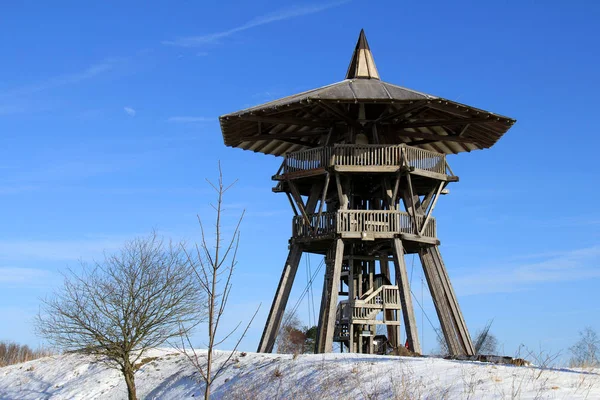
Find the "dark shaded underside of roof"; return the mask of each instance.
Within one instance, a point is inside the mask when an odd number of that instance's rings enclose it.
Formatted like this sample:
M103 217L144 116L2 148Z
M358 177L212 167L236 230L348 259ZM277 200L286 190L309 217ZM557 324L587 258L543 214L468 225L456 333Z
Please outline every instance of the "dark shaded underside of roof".
M293 151L321 146L322 138L331 132L333 143L342 143L348 129L372 135L375 130L381 144L399 144L404 143L429 150L450 154L487 148L495 144L514 123L513 119L441 98L394 85L375 79L347 79L341 82L284 98L220 117L221 127L225 144L229 146L277 156Z

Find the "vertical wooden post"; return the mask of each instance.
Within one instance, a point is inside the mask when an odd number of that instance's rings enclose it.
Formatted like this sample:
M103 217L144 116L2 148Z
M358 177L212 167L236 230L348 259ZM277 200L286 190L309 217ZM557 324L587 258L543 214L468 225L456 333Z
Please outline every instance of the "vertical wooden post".
M264 329L257 351L264 353L270 353L273 349L290 293L296 274L302 253L301 245L292 243L279 283Z
M353 309L355 304L354 299L356 295L356 288L354 272L354 259L351 254L348 259L349 274L348 277L348 302L349 316L348 321L349 343L348 341L349 352L354 352L354 328L352 322Z
M395 271L396 279L399 290L400 300L409 348L413 352L421 354L422 351L420 347L412 300L406 267L404 259L404 251L402 243L398 237L393 240Z
M387 335L391 345L395 348L400 345L399 337L398 333L400 326L387 325ZM381 258L380 261L380 266L381 274L392 284L391 280L389 267L389 263L387 258ZM394 310L384 310L384 316L385 320L390 321L395 321L398 316L394 314Z
M325 261L329 264L329 272L326 277L325 282L323 301L320 312L318 332L318 345L317 352L322 353L331 352L333 348L333 334L335 326L336 314L336 310L338 303L339 281L340 283L342 260L343 262L344 244L343 240L339 238L335 240L335 252L329 252L329 254L333 253L333 259Z

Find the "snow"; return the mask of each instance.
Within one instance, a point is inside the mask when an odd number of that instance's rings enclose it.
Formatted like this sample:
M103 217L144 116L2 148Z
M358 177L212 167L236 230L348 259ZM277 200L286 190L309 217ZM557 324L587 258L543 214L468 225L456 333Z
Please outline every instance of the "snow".
M600 370L548 369L499 365L475 362L445 360L436 358L419 358L347 354L305 355L278 355L238 352L225 372L215 382L212 390L214 399L444 399L600 399ZM126 386L119 371L112 369L93 357L79 354L65 354L0 368L0 399L127 399ZM203 386L198 374L185 356L172 349L157 349L149 352L145 357L157 357L142 366L135 375L139 399L179 399L203 397ZM217 352L217 361L229 353ZM201 357L206 353L199 351Z

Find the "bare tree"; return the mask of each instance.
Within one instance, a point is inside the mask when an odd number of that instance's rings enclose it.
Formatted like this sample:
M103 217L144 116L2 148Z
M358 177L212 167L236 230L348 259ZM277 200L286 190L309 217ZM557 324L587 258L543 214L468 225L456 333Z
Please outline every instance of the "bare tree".
M475 351L475 354L492 355L496 355L498 352L498 341L496 337L489 331L494 320L490 320L482 330L478 331L475 337L475 343L474 347Z
M498 352L498 341L495 335L490 332L491 325L493 321L489 321L484 328L478 331L475 336L475 354L490 355L496 355ZM433 352L439 356L445 356L449 355L449 352L447 344L441 329L437 329L436 332L438 345L438 349Z
M570 349L572 356L569 363L571 367L600 367L600 338L596 332L591 327L587 327L579 333L580 338Z
M31 349L28 345L22 345L12 342L0 341L0 367L29 361L48 356L54 354L48 349L40 348L36 350Z
M287 312L284 316L282 325L277 336L277 353L284 354L301 354L305 352L307 337L300 320L297 316L295 312Z
M226 193L237 181L228 185L224 185L221 167L219 163L219 177L216 185L207 179L208 184L215 190L217 197L217 205L211 205L215 211L214 240L212 244L204 229L202 219L198 216L201 233L201 244L196 246L194 254L187 253L190 265L194 265L194 274L207 300L208 338L206 358L204 362L194 349L188 334L181 342L181 351L187 356L201 376L205 384L205 400L210 398L212 382L227 368L241 341L245 336L258 311L258 308L235 343L234 348L220 362L215 362L215 349L234 334L240 326L241 322L232 330L222 336L219 330L232 288L232 278L237 262L237 253L239 245L240 227L244 214L244 210L238 219L230 239L223 243L223 200Z
M164 244L155 233L147 238L139 238L127 243L120 252L114 255L106 255L103 262L97 262L90 266L83 264L79 274L69 270L65 276L64 285L53 297L45 299L36 320L36 329L38 333L60 348L69 351L80 351L98 356L108 365L121 371L125 380L130 400L136 400L136 389L134 375L139 366L137 362L141 359L147 350L163 344L167 340L186 333L201 317L198 306L201 294L193 277L193 266L180 245Z

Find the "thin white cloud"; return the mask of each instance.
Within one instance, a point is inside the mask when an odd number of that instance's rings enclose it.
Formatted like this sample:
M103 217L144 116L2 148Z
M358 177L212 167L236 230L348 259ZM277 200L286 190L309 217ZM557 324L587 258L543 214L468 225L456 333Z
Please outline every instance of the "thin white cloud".
M114 69L117 59L113 59L98 64L94 64L82 71L58 76L50 78L48 80L15 88L4 92L0 92L0 98L25 95L56 88L67 85L76 84L93 78Z
M34 110L38 111L42 110L51 109L56 104L45 104L35 100L35 95L41 92L55 89L66 86L78 84L102 75L114 69L120 63L125 59L113 58L90 66L81 71L55 76L42 81L11 88L0 92L0 115L20 114Z
M183 47L193 47L218 43L220 40L246 30L275 22L281 21L316 13L347 3L349 0L340 1L322 4L317 4L301 6L279 10L271 13L260 16L249 21L242 25L223 31L196 36L183 37L167 41L162 41L162 44L167 45Z
M0 240L0 259L8 260L7 262L18 260L84 260L88 261L102 257L105 251L111 252L121 247L124 242L133 236L124 236L103 237L80 239L50 240ZM0 275L2 271L0 268Z
M457 291L461 295L510 292L523 290L540 283L574 281L586 279L600 279L600 245L592 247L552 254L536 262L524 263L511 263L484 269L478 269L476 273L463 276L458 276L452 279Z
M51 275L49 271L40 269L32 268L3 267L0 267L0 284L31 284L38 283L46 279Z
M171 117L167 120L168 122L179 123L195 123L212 121L214 119L212 118L205 117L183 116L174 116L176 117Z
M126 107L128 106L124 107L124 110L129 116L133 116L132 117L136 115L136 110L131 107Z

